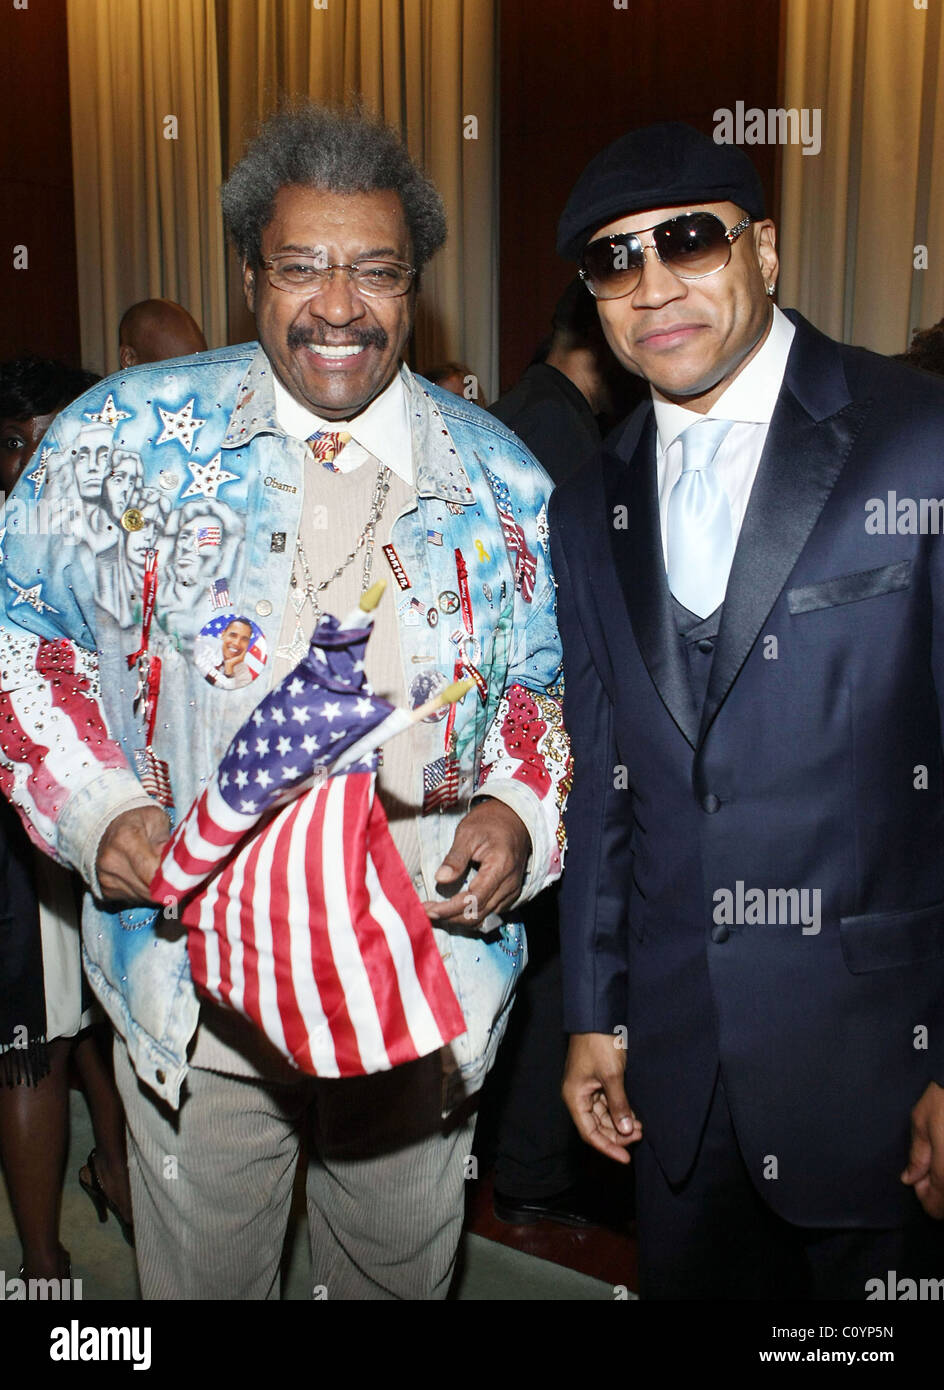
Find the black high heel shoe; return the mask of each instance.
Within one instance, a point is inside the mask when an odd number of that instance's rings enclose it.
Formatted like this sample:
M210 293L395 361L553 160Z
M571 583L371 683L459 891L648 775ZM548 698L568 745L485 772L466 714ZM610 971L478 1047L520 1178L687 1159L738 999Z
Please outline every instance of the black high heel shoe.
M90 1181L86 1181L79 1172L79 1183L95 1206L100 1222L104 1223L107 1219L108 1211L111 1211L118 1223L125 1241L133 1248L135 1244L133 1222L124 1218L117 1206L108 1196L99 1179L95 1163L96 1150L94 1148L87 1157L87 1165Z

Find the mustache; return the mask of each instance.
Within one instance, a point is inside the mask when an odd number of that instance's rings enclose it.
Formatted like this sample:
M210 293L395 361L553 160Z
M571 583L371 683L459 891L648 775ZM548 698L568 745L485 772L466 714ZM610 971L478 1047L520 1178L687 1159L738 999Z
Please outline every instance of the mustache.
M293 325L287 332L287 344L290 350L310 345L321 346L356 345L364 347L375 347L382 350L388 345L388 334L379 324L371 327L349 329L342 341L332 340L312 327Z

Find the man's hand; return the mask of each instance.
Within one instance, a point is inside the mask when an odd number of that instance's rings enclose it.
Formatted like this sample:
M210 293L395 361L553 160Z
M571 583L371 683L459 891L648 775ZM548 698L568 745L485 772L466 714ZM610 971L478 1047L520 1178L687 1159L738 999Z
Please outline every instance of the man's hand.
M622 1164L631 1162L626 1148L642 1138L642 1127L630 1108L624 1087L625 1050L618 1046L618 1035L602 1033L572 1034L565 1067L562 1095L582 1139L608 1157Z
M944 1088L932 1081L913 1109L911 1116L912 1139L908 1165L902 1176L902 1181L913 1188L926 1213L937 1220L944 1220Z
M435 921L479 926L489 914L509 907L519 895L531 846L530 836L524 824L514 811L497 799L487 799L474 806L458 825L452 846L436 874L436 882L446 889L462 881L470 866L475 866L478 871L465 889L446 901L428 902L424 905L429 916Z
M96 866L103 897L109 900L138 903L150 903L150 884L157 870L162 850L170 837L170 823L164 812L155 806L134 808L118 815L108 826L99 844Z

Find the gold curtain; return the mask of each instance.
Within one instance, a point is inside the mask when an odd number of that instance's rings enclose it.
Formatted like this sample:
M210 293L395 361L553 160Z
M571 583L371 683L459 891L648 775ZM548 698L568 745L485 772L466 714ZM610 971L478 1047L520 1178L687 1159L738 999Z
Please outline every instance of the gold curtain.
M121 310L136 299L159 294L182 301L202 323L211 347L253 336L232 254L223 250L216 194L225 170L238 158L255 125L288 96L338 104L358 95L400 132L445 199L450 239L424 275L411 358L420 369L448 357L468 361L489 400L497 393L497 0L181 0L70 0L70 58L83 361L118 365L112 344ZM181 116L177 141L163 139L162 118L174 111Z
M890 354L907 348L914 328L935 323L944 313L944 31L938 0L921 9L906 0L785 0L784 106L822 111L822 151L808 156L796 145L784 147L780 238L782 259L779 300L799 309L828 334Z
M216 193L222 178L219 113L215 0L68 0L70 88L82 361L89 369L111 372L118 368L117 339L119 317L130 304L152 296L180 301L198 320L211 346L225 342L225 282L222 226Z

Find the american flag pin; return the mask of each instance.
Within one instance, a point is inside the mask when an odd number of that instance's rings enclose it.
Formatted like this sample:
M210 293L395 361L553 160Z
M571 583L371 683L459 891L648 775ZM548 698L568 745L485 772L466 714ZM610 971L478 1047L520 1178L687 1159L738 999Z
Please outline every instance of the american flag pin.
M220 547L222 539L222 532L219 525L210 525L198 528L196 540L198 550Z
M428 814L435 810L444 810L458 801L458 762L452 755L446 754L423 767L423 803L422 814Z
M212 607L216 609L224 608L230 606L231 600L227 578L220 578L213 583L210 589L210 598Z

